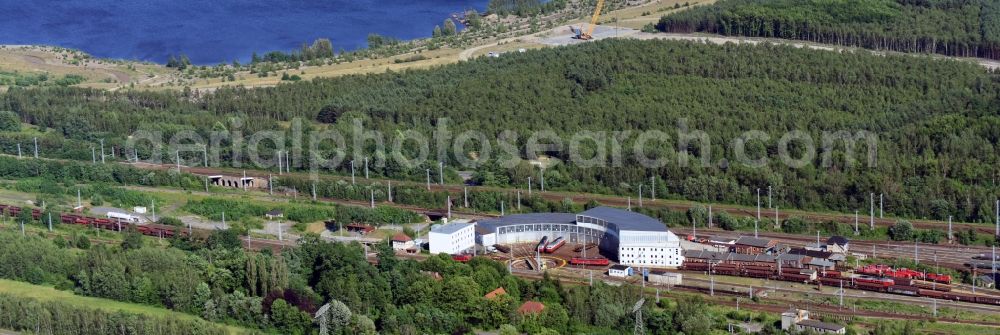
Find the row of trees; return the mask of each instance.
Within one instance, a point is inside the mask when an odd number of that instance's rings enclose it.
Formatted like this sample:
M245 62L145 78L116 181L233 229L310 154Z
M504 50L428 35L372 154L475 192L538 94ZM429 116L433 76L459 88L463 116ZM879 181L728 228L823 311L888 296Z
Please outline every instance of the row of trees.
M223 327L199 320L186 320L171 316L162 316L152 317L147 315L123 312L109 312L102 309L77 307L57 301L44 302L6 294L0 294L0 328L28 333L62 335L97 335L110 333L128 335L167 335L178 334L221 335L229 333Z
M902 0L852 1L766 0L724 0L708 6L704 6L664 16L657 25L661 31L686 33L705 32L728 35L793 39L864 48L908 52L936 53L953 56L1000 59L1000 4L991 0L958 1L950 0L908 1Z
M505 15L530 16L540 14L545 14L560 10L566 7L567 0L549 0L545 1L541 0L490 0L487 6L487 12L492 14Z
M303 43L300 49L289 52L273 51L266 53L262 56L258 55L255 51L251 56L251 66L264 62L276 63L285 62L304 62L316 59L323 59L332 58L336 55L334 49L330 40L325 38L318 38L310 45Z
M780 207L848 211L866 207L869 192L886 193L886 210L895 215L979 222L992 222L992 205L998 190L993 182L1000 174L995 138L1000 138L1000 119L995 112L1000 88L994 75L972 64L917 57L827 52L766 45L712 45L684 42L616 40L514 54L498 59L484 59L427 70L321 79L260 89L224 88L211 93L107 91L73 88L12 89L0 96L0 110L14 110L22 120L51 129L64 129L70 140L52 140L41 153L65 154L70 159L91 160L89 139L72 131L88 124L88 133L108 138L106 143L119 143L136 129L162 131L166 138L182 130L193 130L208 139L210 131L242 131L244 135L265 129L292 134L280 121L302 120L303 148L310 147L309 135L323 129L336 130L350 141L356 119L367 130L382 133L386 144L381 150L375 141L339 149L329 141L315 146L324 158L339 152L387 161L385 165L371 164L374 176L423 181L426 168L437 178L436 161L413 167L402 166L386 152L404 131L414 131L429 137L445 124L453 134L472 129L482 132L495 152L487 158L474 140L454 154L451 142L440 148L432 139L429 153L448 152L443 163L453 168L466 159L475 163L475 181L487 185L526 187L528 177L539 173L525 162L502 168L497 161L501 145L510 144L523 158L530 133L549 130L557 136L557 146L542 153L564 162L545 169L546 189L635 195L654 178L657 196L754 205L754 189L772 186ZM816 150L801 168L788 165L776 157L782 150L780 138L794 131L809 136ZM579 153L588 159L605 149L604 166L586 167L573 164L568 142L576 133L587 130L606 133L604 140L581 142ZM663 130L667 136L646 146L645 156L664 159L664 166L643 167L631 150L638 141L637 131ZM734 145L750 130L762 131L768 140L747 140L744 153L752 159L767 158L764 165L755 168L742 163ZM829 148L823 148L824 136L837 131L878 136L876 146L860 139L852 149L836 137ZM245 150L246 140L223 139L220 162L235 163L234 151ZM8 154L31 142L31 135L0 135L0 144ZM703 134L712 142L704 147L699 139L683 145L681 134ZM303 169L311 164L310 155L293 158L293 168ZM200 151L181 154L182 162L200 162ZM146 160L154 148L141 142L138 156ZM405 145L401 149L406 157L418 157L420 149ZM332 169L350 175L350 157ZM792 140L791 157L802 157L806 152ZM265 140L261 157L273 157L275 152ZM870 149L877 148L877 162L871 164L865 159ZM501 135L506 129L520 135L505 141ZM622 148L620 160L610 158L614 146ZM455 183L454 169L447 168L445 179ZM57 143L70 144L65 152L55 149Z

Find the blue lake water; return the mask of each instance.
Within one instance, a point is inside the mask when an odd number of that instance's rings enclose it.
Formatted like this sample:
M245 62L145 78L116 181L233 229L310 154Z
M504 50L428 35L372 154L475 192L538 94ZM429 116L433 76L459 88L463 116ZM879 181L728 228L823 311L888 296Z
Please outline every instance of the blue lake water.
M373 33L404 39L410 39L430 36L434 26L439 25L452 14L469 9L484 10L488 0L352 0L301 1L287 0L260 1L212 0L137 1L91 0L0 0L0 44L46 44L79 49L99 57L145 60L163 62L172 54L186 53L195 64L208 64L249 59L252 52L287 51L319 38L329 38L336 49L350 50L366 46L366 35Z

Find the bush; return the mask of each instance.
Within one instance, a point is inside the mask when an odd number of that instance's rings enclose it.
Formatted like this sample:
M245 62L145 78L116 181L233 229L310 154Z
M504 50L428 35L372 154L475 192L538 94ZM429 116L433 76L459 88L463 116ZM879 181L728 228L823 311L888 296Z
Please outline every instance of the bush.
M890 227L888 232L890 237L893 241L905 241L913 239L913 228L912 224L907 221L903 220L899 221L891 227Z
M0 131L20 131L20 118L16 113L8 111L0 111Z

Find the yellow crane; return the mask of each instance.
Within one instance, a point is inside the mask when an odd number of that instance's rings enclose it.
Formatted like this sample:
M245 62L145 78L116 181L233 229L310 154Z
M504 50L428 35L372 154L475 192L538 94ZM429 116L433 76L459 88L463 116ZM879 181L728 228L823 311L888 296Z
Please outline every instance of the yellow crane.
M589 40L593 38L592 34L598 22L605 0L598 0L596 7L591 19L589 26L584 31L582 27L579 31L573 31L577 34L575 38L583 40Z

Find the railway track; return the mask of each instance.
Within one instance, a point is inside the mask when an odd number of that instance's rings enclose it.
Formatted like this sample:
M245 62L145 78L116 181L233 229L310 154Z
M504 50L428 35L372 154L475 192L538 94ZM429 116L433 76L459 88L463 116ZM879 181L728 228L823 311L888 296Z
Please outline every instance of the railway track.
M586 203L592 200L607 205L623 207L629 205L629 199L625 197L597 194L557 192L535 190L532 194L551 201L561 201L568 198L576 203ZM854 224L854 214L813 212L797 210L785 210L778 213L779 220L793 216L819 222L831 221L848 224ZM706 206L707 204L685 201L659 199L655 200L646 199L643 207L669 209L677 211L685 211L697 206ZM510 192L518 189L482 186L470 186L451 184L431 184L429 188L433 191L447 191L456 195L463 193L464 189ZM713 213L724 212L732 215L746 217L756 217L756 209L744 206L712 203ZM182 171L200 175L241 175L243 170L207 167L182 167ZM995 233L994 227L990 225L970 223L953 222L954 231L973 229L980 233L991 234ZM916 219L907 219L915 228L926 229L947 229L947 222L943 221ZM176 169L176 165L140 163L123 163L138 168L161 170ZM900 218L874 218L874 225L887 227L893 225ZM246 170L247 176L266 178L274 173L255 170ZM321 179L350 181L350 177L335 175L322 175ZM390 180L398 185L425 186L425 183L408 181ZM773 220L774 216L770 209L763 209L762 216L766 216L769 220ZM285 174L303 178L310 177L307 173L294 172ZM371 178L368 182L389 182L389 179ZM637 202L633 201L631 205L636 206Z
M984 253L989 254L992 249L985 247L940 244L917 243L915 248L913 243L906 243L882 241L851 240L851 252L865 254L871 256L884 258L913 260L916 254L918 261L946 268L958 270L966 270L969 268L964 265L972 256ZM759 236L773 239L790 246L803 247L807 245L816 243L816 238L799 235L770 232L759 232ZM730 238L738 238L742 233L713 228L711 229L699 228L697 231L699 236L714 235ZM679 234L690 234L693 230L689 228L672 228L671 230Z
M871 299L876 298L880 300L911 304L927 305L932 304L932 298L919 298L901 295L862 291L854 290L845 288L844 298L861 299ZM764 289L776 292L796 293L835 298L840 296L835 293L829 293L818 291L814 289L799 290L780 287L776 285L768 286L766 284L758 286L728 282L723 282L715 281L716 287L723 286L733 287L744 289L743 296L752 287L756 289ZM938 307L949 307L988 313L1000 313L1000 307L996 306L956 302L936 298ZM695 278L689 276L685 276L684 280L692 282L702 283L706 285L710 285L710 280ZM678 270L677 272L689 274L700 274L702 272L682 270ZM716 275L716 277L730 277L728 276ZM1000 326L1000 321L995 324ZM716 292L721 291L717 287ZM778 283L788 283L779 281ZM811 288L815 286L810 284Z
M780 304L755 303L748 299L739 303L726 298L743 297L747 296L746 291L740 292L735 292L731 290L714 289L715 296L709 297L712 303L742 308L776 314L780 314L787 310L789 306L800 306L814 312L851 318L856 316L874 318L926 321L930 316L903 314L879 311L850 309L843 307L809 303L790 299L764 298L770 302L776 302ZM667 289L660 291L660 297L669 297L673 295L671 291L679 291L704 294L709 294L711 290L708 286L682 285L677 285L669 287L647 283L647 289L643 294L648 298L656 298L656 292L649 292L648 288ZM584 275L567 277L558 274L552 277L565 284L576 285L589 285L589 279ZM982 325L1000 327L1000 322L989 322L966 320L950 318L936 318L937 321L964 324ZM540 273L525 271L515 271L515 275L523 278L539 280L543 277ZM634 284L634 281L600 277L593 280L609 281ZM786 290L790 293L805 293L817 295L816 291L808 291ZM716 286L729 285L749 289L749 286L745 286L717 283ZM691 280L685 277L685 281L709 283L698 279ZM765 286L757 286L756 288L772 289ZM988 312L996 313L999 311L995 309ZM910 300L902 303L915 303ZM945 306L944 303L939 302L939 306ZM962 304L961 308L969 307ZM918 301L924 304L928 301ZM981 306L971 306L976 309Z

